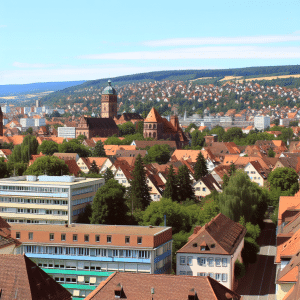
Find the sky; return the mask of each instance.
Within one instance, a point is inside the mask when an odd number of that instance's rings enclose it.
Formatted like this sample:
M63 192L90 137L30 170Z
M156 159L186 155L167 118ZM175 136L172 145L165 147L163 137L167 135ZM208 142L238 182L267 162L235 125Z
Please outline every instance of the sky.
M225 0L205 1L201 0L177 1L161 0L141 1L127 0L103 1L53 0L49 1L19 0L10 1L0 0L0 84L23 84L27 83L100 79L153 71L195 69L219 69L261 66L296 65L300 63L300 0L266 0Z

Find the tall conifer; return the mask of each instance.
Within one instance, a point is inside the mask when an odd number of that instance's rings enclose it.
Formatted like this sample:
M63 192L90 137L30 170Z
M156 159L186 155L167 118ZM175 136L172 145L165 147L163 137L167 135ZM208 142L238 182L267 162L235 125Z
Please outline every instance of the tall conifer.
M131 186L129 190L129 203L131 206L132 211L139 210L145 210L146 207L150 204L151 200L149 189L147 182L146 175L141 155L139 154L136 159L134 166L134 171L133 169L132 176L133 178L131 182Z
M165 185L165 189L163 195L164 198L169 198L173 200L173 201L177 201L179 200L178 195L177 179L174 170L173 165L170 165L167 176L167 180Z
M192 181L190 177L190 175L188 167L185 165L184 165L179 168L179 169L177 177L178 189L178 197L179 201L186 201L187 199L194 200L195 200L195 192Z
M197 157L196 163L194 167L194 172L195 170L194 176L197 181L201 178L208 174L208 171L205 158L204 157L200 151Z

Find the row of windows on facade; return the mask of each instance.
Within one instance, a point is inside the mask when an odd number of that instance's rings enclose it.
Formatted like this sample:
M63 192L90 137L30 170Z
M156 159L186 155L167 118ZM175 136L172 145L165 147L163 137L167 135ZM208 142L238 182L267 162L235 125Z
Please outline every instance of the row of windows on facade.
M67 205L69 201L65 200L61 200L43 199L34 199L16 198L6 197L2 197L1 199L0 197L0 202L7 203L17 203L42 204L61 205Z
M74 206L90 202L92 202L93 198L94 197L85 197L87 198L83 198L75 200L72 201L72 205Z
M0 211L5 212L11 213L30 214L44 214L63 215L67 215L68 213L67 211L55 210L34 209L17 208L3 207L1 209L0 207Z
M49 224L58 225L67 224L67 222L66 221L52 220L46 220L26 219L6 219L4 218L5 221L9 223L27 223L44 224Z
M64 283L69 284L69 283L74 284L87 285L96 286L94 285L99 285L101 281L105 280L105 278L98 277L98 278L95 277L79 276L77 280L77 277L69 276L65 276L67 277L54 277L54 280L59 283L64 284ZM83 286L82 288L84 288ZM90 291L89 292L90 294Z
M228 274L224 273L209 273L201 272L197 272L197 276L211 276L209 277L216 279L214 280L220 281L227 282L227 280ZM180 270L179 275L186 275L193 276L193 272L191 271L181 271Z
M153 127L152 124L146 124L143 126L147 129L153 129L151 128L156 129L156 124L153 124Z
M201 188L200 187L196 187L195 191L196 190L197 191L201 191ZM206 191L206 188L204 187L203 186L202 191Z
M222 263L222 267L227 267L227 258L211 258L197 257L197 264L200 266L204 266L215 267L213 266L221 267L221 261ZM185 265L192 266L193 264L193 257L191 256L180 256L180 265Z
M94 190L93 186L88 186L90 187L81 188L73 189L72 192L72 196L83 194L89 193L94 191ZM102 184L98 184L96 185L95 186L95 191L97 191L97 190L101 185Z
M110 235L106 235L106 242L108 243L112 243L112 236ZM85 234L84 237L84 242L88 242L90 241L90 237L89 234ZM61 241L66 241L66 234L64 233L63 232L60 236ZM130 236L125 236L125 244L130 244ZM49 236L49 240L52 241L54 240L55 235L54 233L50 233ZM29 232L28 234L28 238L29 240L33 240L33 232ZM73 234L73 241L76 242L78 241L78 236L77 234ZM95 242L100 242L100 235L95 235ZM142 237L137 237L137 244L142 244ZM21 238L21 234L20 232L16 232L16 239L20 239Z
M40 187L22 186L0 186L0 190L8 191L6 190L13 191L26 191L41 192L60 193L64 193L68 192L68 189L66 188L47 187Z
M150 259L150 251L142 250L130 250L114 249L94 248L72 247L67 247L45 246L24 246L24 253L40 254L61 255L87 256L111 257L120 258L124 257L127 258L133 258Z

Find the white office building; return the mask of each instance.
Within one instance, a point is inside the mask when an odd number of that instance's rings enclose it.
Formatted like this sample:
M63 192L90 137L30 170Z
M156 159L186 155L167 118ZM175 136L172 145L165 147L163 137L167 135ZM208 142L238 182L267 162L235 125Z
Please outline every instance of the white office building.
M260 130L264 130L269 127L270 127L270 118L269 116L265 116L261 115L263 116L258 116L254 117L254 125L255 129Z
M85 210L86 205L92 202L96 192L104 183L104 178L76 178L73 176L49 176L45 175L39 176L31 176L23 176L0 179L0 216L8 222L13 223L28 223L51 224L70 224L76 222L78 215Z
M58 137L69 138L76 138L76 128L74 127L58 127Z

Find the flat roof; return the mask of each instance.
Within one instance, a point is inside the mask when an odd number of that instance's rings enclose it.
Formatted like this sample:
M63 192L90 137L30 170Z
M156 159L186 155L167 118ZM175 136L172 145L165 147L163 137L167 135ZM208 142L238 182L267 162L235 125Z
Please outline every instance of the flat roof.
M60 177L64 177L62 176L46 176L51 180L26 180L26 176L18 176L20 177L16 177L6 178L0 179L0 185L9 185L7 184L16 185L50 185L67 186L80 184L91 183L105 180L102 178L84 178L86 177L75 178L74 181L66 181L60 180ZM52 177L58 180L55 180L51 181Z
M113 234L136 235L147 235L154 236L173 227L157 226L145 226L123 225L115 225L93 224L73 224L66 226L67 225L43 224L36 224L10 223L11 229L13 231L19 231L23 230L30 231L60 232L65 233L82 233L86 234L90 233L101 234Z

